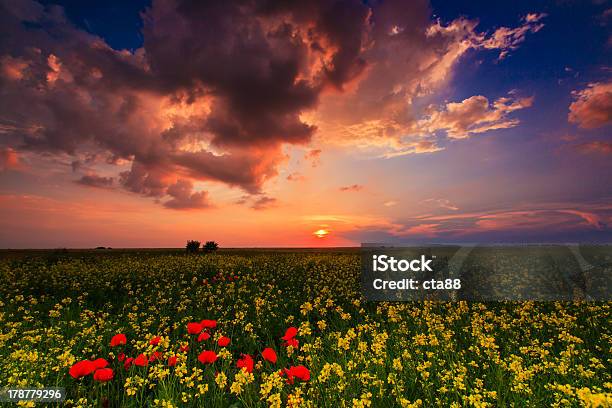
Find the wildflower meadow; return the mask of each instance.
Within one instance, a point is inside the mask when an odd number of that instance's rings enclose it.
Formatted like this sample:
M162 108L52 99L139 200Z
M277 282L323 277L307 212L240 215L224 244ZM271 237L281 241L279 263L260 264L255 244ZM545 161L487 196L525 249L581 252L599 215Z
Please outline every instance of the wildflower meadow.
M90 254L52 257L47 255L7 257L0 262L0 387L65 387L66 399L58 405L70 407L336 407L537 407L612 406L612 331L609 302L506 302L484 303L462 302L365 302L359 286L360 259L357 252L274 251L231 251L197 255L132 251L115 254ZM37 403L21 402L30 407Z

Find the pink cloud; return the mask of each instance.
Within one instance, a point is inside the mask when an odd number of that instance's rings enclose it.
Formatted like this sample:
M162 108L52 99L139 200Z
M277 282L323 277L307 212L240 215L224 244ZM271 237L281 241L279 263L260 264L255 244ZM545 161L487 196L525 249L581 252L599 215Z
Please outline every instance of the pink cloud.
M574 91L573 94L575 100L570 104L568 118L569 122L576 124L582 128L591 129L607 125L612 122L612 82L600 82L589 84L585 89Z
M166 208L182 210L189 209L200 209L210 207L210 203L208 201L208 193L204 191L193 192L193 184L188 180L180 179L168 187L166 192L172 198L169 200L164 202L163 204Z

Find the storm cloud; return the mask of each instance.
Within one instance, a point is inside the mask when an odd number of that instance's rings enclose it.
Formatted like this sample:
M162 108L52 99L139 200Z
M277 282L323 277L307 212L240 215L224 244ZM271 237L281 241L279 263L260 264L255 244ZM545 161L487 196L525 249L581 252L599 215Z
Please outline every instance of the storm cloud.
M494 49L506 54L524 40L525 33L540 30L542 16L524 18L522 26L489 36L475 31L476 23L460 18L447 25L432 20L428 2L421 0L413 2L390 1L369 3L353 0L294 2L276 0L197 1L191 0L155 0L143 13L143 47L132 51L114 49L99 37L73 26L59 6L44 6L36 2L0 0L0 130L4 136L0 148L18 155L20 151L69 155L76 164L93 155L108 164L120 166L114 175L124 189L160 200L167 207L176 209L209 207L208 197L197 183L218 183L242 189L249 194L262 194L265 182L274 177L287 158L282 148L286 144L307 146L322 124L329 130L331 118L344 125L349 114L365 122L352 125L378 129L378 133L395 140L400 132L418 123L411 113L410 100L432 90L447 77L455 61L469 48ZM410 152L438 151L433 141L421 139L410 142ZM303 115L320 109L325 98L324 109L314 122L305 120ZM79 181L83 184L97 184L85 173ZM325 130L321 138L343 137ZM461 124L462 132L471 124Z

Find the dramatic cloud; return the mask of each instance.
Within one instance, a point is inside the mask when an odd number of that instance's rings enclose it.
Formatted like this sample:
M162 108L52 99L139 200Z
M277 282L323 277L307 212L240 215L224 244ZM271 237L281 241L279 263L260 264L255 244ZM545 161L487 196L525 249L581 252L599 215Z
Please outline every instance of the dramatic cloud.
M79 184L91 187L101 187L99 188L109 187L113 185L114 179L111 177L105 177L94 174L88 174L90 175L85 175L75 182Z
M431 133L442 129L426 118L435 114L432 107L423 111L422 104L448 85L458 62L470 50L496 50L502 58L524 41L526 33L541 30L543 14L530 14L522 19L522 24L516 28L501 28L491 34L477 31L478 21L459 18L447 24L439 20L432 22L426 2L390 2L381 3L380 8L375 8L372 18L376 26L370 32L371 44L363 53L369 63L366 76L348 94L324 94L313 121L318 127L317 137L318 141L354 147L385 157L416 153L429 153L441 150ZM465 101L476 123L454 118L451 112L445 114L450 137L465 137L470 133L480 133L499 128L515 126L519 121L507 118L510 111L530 106L531 99L517 100L511 95L494 102L492 107L485 96L475 96Z
M249 194L262 194L265 182L274 177L287 158L282 147L286 144L308 145L316 133L323 144L343 139L355 144L381 146L383 156L440 151L440 147L423 132L445 131L455 139L497 128L514 126L517 122L506 115L528 105L526 100L499 99L491 105L481 95L428 113L428 119L419 119L413 101L436 92L449 80L456 62L470 49L497 50L501 59L524 40L526 33L540 30L542 15L528 14L518 28L501 28L491 34L476 32L477 22L460 18L449 23L431 20L429 2L393 0L369 4L357 0L294 2L267 0L212 2L181 0L155 0L143 14L143 47L134 51L113 49L101 38L74 27L58 6L44 6L31 0L15 1L0 0L0 117L1 148L52 155L70 155L77 172L90 156L98 158L86 170L94 172L96 163L117 166L117 179L124 189L158 199L168 208L183 209L208 207L206 192L193 190L194 182L217 183L242 189ZM314 149L306 157L316 166L321 149ZM471 115L472 123L456 117L462 112ZM101 183L84 177L79 182L90 185Z
M582 128L591 129L607 125L612 123L612 82L604 83L591 83L584 89L573 92L575 101L570 104L568 118L569 122L576 124Z
M303 111L315 108L321 91L329 87L338 90L361 74L367 65L361 54L370 9L358 1L332 3L325 1L295 4L278 1L244 2L213 2L158 0L144 13L144 47L134 52L114 50L100 38L75 28L66 18L61 8L53 6L45 7L33 1L0 3L0 76L2 120L1 127L16 147L43 152L72 154L76 157L94 152L107 155L109 161L126 160L132 162L131 170L121 173L120 182L129 190L154 197L172 196L170 189L180 177L219 182L240 187L251 193L258 192L265 181L277 174L277 166L285 160L280 148L283 143L307 143L316 129L299 118ZM168 206L180 207L175 196Z

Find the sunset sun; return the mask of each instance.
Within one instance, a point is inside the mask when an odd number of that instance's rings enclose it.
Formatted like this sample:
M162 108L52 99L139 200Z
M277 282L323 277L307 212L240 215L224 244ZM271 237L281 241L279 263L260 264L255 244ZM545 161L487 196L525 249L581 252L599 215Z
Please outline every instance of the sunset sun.
M314 235L318 238L324 238L331 232L328 230L324 229L320 229L314 232L313 231L313 236Z

